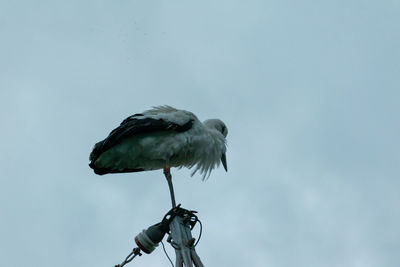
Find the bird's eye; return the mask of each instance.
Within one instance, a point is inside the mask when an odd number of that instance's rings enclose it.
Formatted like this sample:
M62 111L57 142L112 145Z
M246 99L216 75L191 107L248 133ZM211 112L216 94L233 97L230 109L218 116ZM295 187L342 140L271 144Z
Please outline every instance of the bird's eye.
M225 125L224 127L223 125L221 130L223 134L224 133L226 129Z

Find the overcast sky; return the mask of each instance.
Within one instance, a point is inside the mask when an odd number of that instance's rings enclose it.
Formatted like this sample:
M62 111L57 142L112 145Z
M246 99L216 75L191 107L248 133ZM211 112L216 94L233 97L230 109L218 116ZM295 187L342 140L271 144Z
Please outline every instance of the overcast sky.
M0 9L0 266L14 267L29 266L113 266L121 262L134 246L133 236L160 220L170 207L168 187L161 171L97 176L88 166L88 157L94 143L101 140L126 117L157 105L167 104L194 112L200 119L221 118L228 126L228 174L221 168L214 171L205 183L198 174L191 178L188 169L172 170L177 200L184 208L197 210L205 228L197 250L205 266L306 267L397 267L399 263L400 239L400 143L400 1L260 1L135 1L131 0L91 1L1 1ZM161 248L151 254L137 258L127 266L170 266ZM167 246L171 257L175 257L173 249Z

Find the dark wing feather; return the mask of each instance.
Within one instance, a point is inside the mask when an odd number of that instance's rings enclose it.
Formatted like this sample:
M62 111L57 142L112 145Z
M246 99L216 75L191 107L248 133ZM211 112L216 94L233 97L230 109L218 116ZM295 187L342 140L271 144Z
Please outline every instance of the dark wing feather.
M95 174L102 175L112 173L123 173L140 172L145 170L140 168L138 169L132 169L126 168L123 170L115 170L108 168L100 168L94 167L92 163L88 165L93 168L95 173Z
M95 169L94 163L99 156L106 151L126 138L131 137L137 134L141 134L162 131L170 131L183 132L189 130L192 126L194 120L190 120L182 125L173 122L160 119L149 118L144 116L143 114L136 114L129 117L122 122L119 127L118 127L111 132L107 138L100 142L96 143L90 155L89 160L92 162L88 165L92 168ZM142 171L140 170L132 170L129 172L136 171Z

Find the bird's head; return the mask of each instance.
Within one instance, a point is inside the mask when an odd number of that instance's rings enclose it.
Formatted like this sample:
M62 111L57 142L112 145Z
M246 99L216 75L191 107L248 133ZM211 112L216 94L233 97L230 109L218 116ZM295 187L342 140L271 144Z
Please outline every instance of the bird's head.
M225 124L225 123L218 119L210 119L203 122L206 127L210 129L215 129L221 133L226 139L227 133L228 135L228 130Z
M227 134L228 134L228 130L225 124L225 123L218 119L210 119L203 122L203 123L207 128L211 129L215 129L219 132L226 138ZM222 153L221 157L221 161L223 165L225 170L227 171L227 167L226 154L224 153Z

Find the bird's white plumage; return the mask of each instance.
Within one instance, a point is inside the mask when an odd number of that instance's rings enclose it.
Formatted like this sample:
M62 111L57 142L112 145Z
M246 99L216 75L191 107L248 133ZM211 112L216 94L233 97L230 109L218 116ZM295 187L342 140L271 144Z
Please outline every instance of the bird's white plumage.
M145 132L125 137L120 141L100 154L93 162L93 167L101 169L110 169L110 172L123 172L124 169L132 169L151 170L160 169L167 165L174 167L182 167L193 168L192 176L199 171L205 179L215 167L219 166L222 156L225 169L226 138L227 130L225 124L221 121L217 119L208 120L203 123L192 113L184 110L178 110L169 106L160 106L146 111L141 114L137 114L131 117L135 119L139 124L143 124L162 121L165 125L165 129ZM183 131L168 130L176 125L180 126L189 124L192 126L188 129Z

